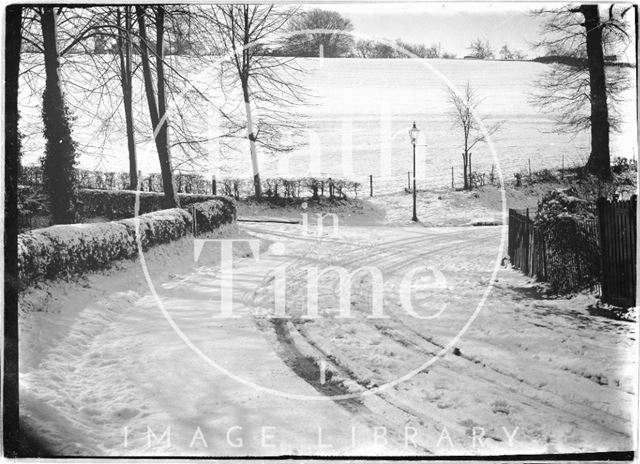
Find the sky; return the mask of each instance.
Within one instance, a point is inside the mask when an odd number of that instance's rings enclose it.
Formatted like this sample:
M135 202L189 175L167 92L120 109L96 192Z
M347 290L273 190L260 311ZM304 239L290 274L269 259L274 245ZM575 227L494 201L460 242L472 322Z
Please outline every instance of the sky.
M355 35L361 34L369 38L400 39L409 42L430 44L440 42L444 51L454 53L459 57L470 54L468 48L470 43L477 38L488 40L496 53L506 42L511 50L519 50L532 59L542 52L531 48L531 43L537 41L540 31L541 19L529 13L533 9L548 6L561 6L563 3L488 2L469 3L465 2L411 2L395 1L386 3L377 2L319 3L307 6L337 11L352 21Z

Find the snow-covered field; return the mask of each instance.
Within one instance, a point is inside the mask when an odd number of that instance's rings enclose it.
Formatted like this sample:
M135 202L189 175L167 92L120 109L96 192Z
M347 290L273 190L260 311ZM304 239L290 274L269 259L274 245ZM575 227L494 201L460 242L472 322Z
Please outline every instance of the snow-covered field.
M452 127L448 114L451 109L447 97L447 82L460 87L468 80L483 100L479 114L487 124L503 120L504 125L492 140L505 177L512 178L514 172L530 168L560 167L564 154L566 166L582 164L588 156L588 133L576 136L551 134L555 122L529 102L534 82L549 66L541 63L462 60L299 59L298 64L306 71L299 76L310 95L308 103L295 109L306 126L301 135L299 148L290 153L273 156L261 152L262 176L302 176L306 174L320 174L361 179L371 174L401 188L411 165L411 150L407 132L414 120L423 132L417 150L417 170L419 186L445 185L450 183L452 164L459 172L461 144L459 129ZM80 166L89 169L128 171L126 144L118 98L92 91L98 81L92 74L92 67L86 64L83 71L74 70L70 64L63 64L63 75L69 75L74 84L67 87L67 96L75 117L74 132L79 144ZM250 176L248 148L242 142L234 150L220 144L216 137L222 133L221 120L216 114L216 106L233 107L233 93L226 102L218 82L216 65L204 66L179 60L174 64L188 76L191 83L208 98L209 102L202 101L196 109L180 105L180 110L188 116L190 129L199 137L212 139L206 146L208 156L195 171L206 173L224 167L222 176ZM21 88L20 100L26 163L35 162L42 153L40 110L42 78L35 77L32 85L37 91L25 86ZM141 83L137 82L135 110L141 135L138 148L139 166L145 172L159 172L158 160L151 141ZM636 157L635 90L629 89L628 103L623 110L626 120L623 133L612 135L612 156ZM489 172L495 162L487 144L474 148L473 164L480 171ZM110 81L113 95L120 95L116 79ZM193 96L195 90L187 85L180 90ZM178 146L173 152L178 159L185 159ZM98 111L104 119L103 123L92 115ZM179 169L189 171L189 166L177 163Z
M21 407L26 420L54 452L66 454L146 455L411 454L496 454L632 450L636 396L636 324L603 318L594 308L595 299L585 294L569 299L544 297L532 282L513 270L500 266L502 227L342 226L333 234L329 227L321 237L304 233L301 225L247 223L235 235L261 240L261 260L253 260L246 247L236 253L232 304L234 318L220 318L220 275L215 245L205 245L200 263L192 263L193 245L187 238L175 245L154 250L147 257L151 279L166 314L151 293L139 263L125 263L117 270L91 276L79 284L56 285L24 294L21 318ZM317 319L305 319L309 269L342 266L347 273L371 265L379 270L383 280L374 287L382 291L384 318L376 316L371 281L366 272L354 275L348 318L337 317L340 289L336 273L320 277ZM286 278L286 318L270 319L276 307L273 290L282 269ZM410 311L400 289L405 273L419 266L429 267L416 272Z

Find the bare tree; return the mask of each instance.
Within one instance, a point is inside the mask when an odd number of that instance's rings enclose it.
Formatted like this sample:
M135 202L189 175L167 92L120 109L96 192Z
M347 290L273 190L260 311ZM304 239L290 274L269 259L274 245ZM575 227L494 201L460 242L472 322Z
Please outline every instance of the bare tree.
M289 36L284 47L288 54L295 56L302 56L313 57L318 56L320 47L322 47L324 57L338 57L350 54L354 46L354 39L349 33L354 29L353 25L349 19L342 16L336 12L316 8L311 10L295 12L289 21L288 26L291 32L302 31L308 31ZM318 32L310 32L314 30Z
M156 60L156 90L154 90L149 54L149 39L147 35L146 20L146 8L142 6L136 6L136 14L141 42L140 50L148 107L161 169L163 184L165 204L167 208L179 207L179 200L174 181L168 131L168 116L166 106L164 64L164 28L165 10L163 6L153 7L156 32L156 48L155 52Z
M503 60L509 60L513 59L513 54L506 43L501 47L501 48L499 52L500 59Z
M442 54L442 47L440 42L432 44L430 47L427 48L426 53L426 57L429 58L440 58Z
M61 77L61 84L65 87L67 104L81 120L92 120L92 128L98 128L106 133L113 132L116 113L108 110L106 103L112 103L114 92L111 82L116 74L120 77L122 87L125 112L131 107L124 74L114 66L113 48L117 52L124 51L119 45L125 40L131 42L132 28L119 21L121 13L121 7L103 7L83 8L71 7L57 8L57 29ZM40 55L30 55L23 77L32 88L33 93L38 92L38 79L28 75L38 74ZM41 37L33 34L33 28L25 27L22 35L35 50L42 50ZM127 135L130 156L135 160L135 149L132 125L127 124ZM95 96L100 105L93 105L89 103ZM130 172L134 186L136 172ZM32 18L32 22L41 22L39 18ZM99 120L101 124L95 124L95 120ZM129 52L129 66L131 53Z
M479 59L490 59L494 58L494 52L488 40L484 41L478 37L472 42L468 48L472 52L472 56Z
M133 92L132 81L133 77L132 68L132 50L133 16L132 7L127 5L123 7L116 7L117 25L117 39L116 46L119 59L120 75L120 81L122 89L125 118L128 152L129 156L129 188L133 190L137 188L138 180L138 172L133 109Z
M354 52L357 57L366 58L382 58L386 59L410 56L406 52L412 53L420 56L421 51L416 46L400 41L396 42L398 48L397 48L386 42L379 40L373 40L364 39L360 40L357 40L354 48Z
M141 105L134 105L145 94L143 77L139 71L141 42L132 6L99 6L90 8L78 7L58 7L58 41L60 52L61 82L65 89L67 103L77 117L73 124L91 131L93 135L90 139L80 139L78 152L96 157L98 165L107 165L111 162L106 155L109 144L126 140L129 151L129 186L136 187L137 161L136 145L152 141L153 128L150 124L150 118ZM198 51L190 47L190 57L164 56L160 59L164 65L167 106L171 106L172 114L169 142L174 170L178 168L194 171L201 170L207 154L207 143L211 137L202 131L200 122L210 117L210 108L219 111L202 90L202 83L193 83L186 72L196 66L208 67L217 58L211 54L214 40L210 19L199 14L199 9L193 6L174 5L165 7L165 43L173 44L179 39L198 46ZM30 48L39 53L28 53L22 65L21 79L35 95L42 92L42 41L39 14L28 14L23 24L23 37ZM147 49L152 73L156 72L156 62L155 23L154 19L147 24L151 32ZM93 40L98 35L103 36L108 52L96 54ZM179 26L172 23L189 24L180 34L181 39L171 36ZM126 132L126 137L113 138L120 131ZM26 133L26 142L36 132ZM34 129L35 121L24 122ZM221 133L213 137L221 138L227 134Z
M464 189L468 190L472 188L471 176L472 174L471 162L472 154L471 150L479 143L486 141L486 136L494 134L501 127L501 123L496 124L489 126L485 126L486 131L482 131L478 121L478 107L481 101L468 81L460 94L450 88L448 92L449 101L452 106L451 118L454 127L458 127L462 131L463 139L463 150L462 154L463 162L463 173Z
M279 35L294 12L293 10L278 10L272 5L231 5L221 5L214 9L214 19L223 46L230 54L228 67L223 66L222 78L224 88L234 83L239 84L244 111L246 138L249 143L253 175L254 192L257 198L261 196L261 187L257 148L258 144L272 152L290 151L293 147L280 143L281 130L294 129L299 128L298 119L287 112L287 108L303 101L305 94L304 88L298 83L297 75L301 70L296 67L292 58L282 58L270 56L264 52L267 46L278 42ZM270 107L259 116L254 113L254 109L262 105ZM228 83L229 71L231 69L232 79ZM230 123L234 116L228 115ZM269 117L266 113L270 113L274 116Z
M361 58L371 58L373 53L373 41L364 39L359 39L355 41L354 48L354 56Z
M609 8L607 17L601 18L598 5L590 4L577 7L566 6L561 8L538 10L533 13L545 17L543 27L544 39L534 45L543 48L557 60L542 77L534 83L537 89L531 100L544 110L556 115L557 131L576 133L589 128L591 133L591 153L585 169L604 179L611 178L610 161L609 130L618 130L621 116L617 105L622 102L622 91L629 86L628 72L620 67L605 67L604 52L626 46L630 39L624 17L631 7L616 8L612 3Z

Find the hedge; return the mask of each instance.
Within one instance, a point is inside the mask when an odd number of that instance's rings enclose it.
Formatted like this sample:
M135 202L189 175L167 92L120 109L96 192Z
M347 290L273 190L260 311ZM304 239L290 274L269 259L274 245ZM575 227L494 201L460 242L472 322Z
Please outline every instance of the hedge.
M196 234L215 230L224 224L236 221L236 209L233 200L226 198L218 198L216 199L194 204L189 210L191 214L195 219L195 232Z
M80 169L74 169L76 183L79 188L96 189L115 189L120 190L130 188L130 177L128 172L111 172ZM184 173L177 171L174 176L178 192L197 193L210 193L212 189L211 181L200 174ZM42 167L38 165L26 165L21 168L19 184L39 187L43 185ZM162 179L160 173L151 173L140 177L140 184L141 190L156 192L162 192Z
M267 178L262 180L262 190L265 197L272 198L302 198L305 189L310 193L314 199L327 196L332 199L335 198L347 198L347 193L352 193L354 198L357 198L358 192L361 187L360 183L343 179L336 179L320 177L307 177L303 178ZM241 179L237 178L219 179L219 189L224 195L233 197L238 199L242 196L249 196L253 195L253 184L252 180Z
M101 216L111 219L133 218L135 211L136 191L130 190L112 190L80 189L78 195L79 204L77 210L81 217L92 217ZM139 195L140 200L139 215L163 209L164 194L153 192L140 192ZM211 195L185 194L179 194L179 198L181 207L187 207L193 204L219 198Z
M139 253L136 238L136 218L131 218L112 222L59 225L27 232L18 236L18 278L23 289L39 280L59 278L108 267L113 260L134 258ZM176 208L145 214L138 217L142 249L145 250L152 246L172 241L187 235L192 226L192 216L187 210ZM194 206L200 232L211 231L222 225L234 221L236 213L234 201L227 199L215 199Z

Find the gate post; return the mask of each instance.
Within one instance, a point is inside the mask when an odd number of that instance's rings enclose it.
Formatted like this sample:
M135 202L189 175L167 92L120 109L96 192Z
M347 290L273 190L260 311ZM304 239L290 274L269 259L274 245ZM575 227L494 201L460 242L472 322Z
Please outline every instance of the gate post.
M529 268L531 249L530 251L531 245L530 231L529 212L529 208L526 209L525 232L526 247L525 260L525 273L530 276L530 268Z
M606 253L607 253L606 244L607 239L606 228L606 201L604 197L600 197L597 202L600 238L600 273L601 295L602 302L606 302L607 296L609 289L605 270L607 266Z
M637 195L633 194L629 202L629 225L630 231L629 238L631 255L630 257L632 265L631 266L631 280L630 278L631 287L632 305L637 305L636 296L637 298L637 268L637 258L638 254L637 247Z

